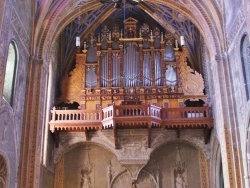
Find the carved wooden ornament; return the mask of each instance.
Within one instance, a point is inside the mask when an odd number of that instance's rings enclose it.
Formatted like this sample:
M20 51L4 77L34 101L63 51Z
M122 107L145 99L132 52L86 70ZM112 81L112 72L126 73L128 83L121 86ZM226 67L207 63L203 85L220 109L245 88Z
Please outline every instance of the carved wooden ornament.
M195 71L189 66L188 66L186 61L182 62L180 62L180 77L182 84L184 95L204 95L203 90L204 92L204 81L201 74L200 74L196 71Z

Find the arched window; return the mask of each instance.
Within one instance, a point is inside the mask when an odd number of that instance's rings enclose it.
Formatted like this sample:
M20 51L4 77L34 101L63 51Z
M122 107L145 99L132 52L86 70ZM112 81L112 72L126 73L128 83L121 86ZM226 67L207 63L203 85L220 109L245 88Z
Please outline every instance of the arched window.
M6 187L7 173L7 166L5 161L3 157L3 156L0 155L0 188L4 188Z
M250 69L250 44L249 37L246 35L245 34L242 38L241 45L241 55L244 78L246 92L247 100L249 100L250 90L250 73L249 75Z
M3 95L4 98L12 107L13 103L13 97L15 81L16 71L17 64L18 58L18 54L16 44L14 41L11 41L9 45L7 61L6 66L4 82Z

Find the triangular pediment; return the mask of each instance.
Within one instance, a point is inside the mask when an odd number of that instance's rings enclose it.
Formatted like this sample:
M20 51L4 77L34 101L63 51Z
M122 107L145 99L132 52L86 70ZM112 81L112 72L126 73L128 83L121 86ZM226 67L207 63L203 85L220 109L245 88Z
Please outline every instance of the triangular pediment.
M125 24L137 24L138 20L135 19L131 17L130 17L125 20L124 21Z

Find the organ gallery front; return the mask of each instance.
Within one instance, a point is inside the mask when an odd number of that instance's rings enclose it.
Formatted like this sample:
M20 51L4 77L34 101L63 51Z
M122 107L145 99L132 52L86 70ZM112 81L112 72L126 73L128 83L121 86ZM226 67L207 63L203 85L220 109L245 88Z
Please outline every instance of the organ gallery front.
M201 74L189 67L188 51L183 36L176 36L169 32L161 30L157 27L151 28L147 23L139 24L136 19L130 17L124 21L124 26L114 25L110 28L104 25L100 31L91 33L87 40L81 41L83 45L77 47L75 68L61 81L61 95L55 107L51 111L50 131L55 135L56 147L60 147L67 135L78 132L84 134L84 141L95 142L95 134L109 134L110 147L120 154L118 161L126 167L131 176L132 185L134 185L142 168L146 165L150 157L152 145L157 145L155 140L157 136L154 132L168 130L178 141L184 131L201 131L204 144L209 143L210 132L213 126L213 120L211 114L211 109L208 105L207 97L204 93L204 82ZM123 132L129 130L142 131L143 139L137 142L142 144L144 149L140 147L135 149L142 152L131 156L125 152L125 145ZM110 187L118 187L115 179L109 179ZM185 169L182 173L177 170L174 175L176 180L179 174L187 176ZM90 175L90 171L85 173Z

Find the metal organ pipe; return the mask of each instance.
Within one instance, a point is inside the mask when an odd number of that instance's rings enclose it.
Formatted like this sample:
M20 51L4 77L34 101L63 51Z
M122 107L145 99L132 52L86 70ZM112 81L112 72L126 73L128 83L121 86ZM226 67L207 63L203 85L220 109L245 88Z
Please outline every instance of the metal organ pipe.
M92 66L88 66L90 67L87 67L86 82L86 86L89 87L96 87L97 85L97 76L95 71L96 67Z
M104 58L105 60L104 54L102 54L101 59L101 63L100 72L101 74L100 83L101 81L100 86L103 87L104 87L104 75L105 71L104 68L105 70L104 62Z
M113 54L112 62L113 68L112 72L112 76L111 80L112 78L112 84L110 84L114 87L118 87L120 82L120 76L123 76L119 74L121 72L119 71L120 69L118 55L116 52L115 54Z
M108 58L109 60L108 55L107 53L105 56L105 87L109 86L108 85L108 78L109 80L108 73Z
M120 76L123 76L121 75L120 74L120 64L118 56L119 58L119 54L116 54L116 68L117 66L116 71L116 76L117 80L116 81L116 85L117 87L120 86Z
M163 69L161 59L161 52L153 52L154 58L154 65L152 65L151 57L152 53L148 51L142 53L143 57L142 73L140 67L140 54L137 50L138 44L134 42L126 42L123 55L121 60L119 54L123 51L117 52L113 51L113 53L102 53L100 71L101 75L100 84L101 87L108 87L110 82L112 87L118 87L122 84L121 80L123 77L123 83L124 87L133 87L142 85L145 86L152 86L153 82L152 74L155 73L155 86L163 86L163 80L162 73ZM96 76L94 71L91 67L89 69L87 81L89 85L93 86L93 83L92 83ZM110 65L112 68L109 76L109 69L108 65L110 60L112 61ZM140 82L140 75L142 75L142 79ZM121 65L120 61L123 62ZM111 55L113 57L108 57ZM154 66L154 70L152 68ZM121 70L122 67L122 72Z
M150 52L146 52L145 54L144 52L143 63L143 74L144 76L143 81L144 79L143 85L146 86L151 86L152 82L151 84L151 73L150 58Z
M161 77L162 69L160 54L157 52L155 54L155 77L156 81L155 82L156 86L162 86L162 77L161 79L162 75Z
M136 52L134 49L133 52L134 57L133 61L130 62L133 64L134 70L132 72L132 79L133 79L131 84L133 85L131 86L135 86L136 80L135 81L136 77L135 78L136 74L135 74L137 70L136 61Z
M140 62L139 53L136 49L135 52L136 61L134 62L136 66L136 74L135 72L136 79L134 83L135 85L133 86L140 86L139 76L140 72Z
M129 66L130 70L129 78L133 78L132 79L134 78L134 72L136 71L136 67L134 62L135 60L135 50L133 49L134 45L131 45L130 51L131 49L132 56L129 56L130 68ZM135 80L130 80L130 86L129 84L130 88L132 86L134 86L134 81Z
M124 82L124 86L129 87L138 86L139 84L140 83L136 80L140 79L138 78L139 74L139 54L136 50L137 46L136 47L136 43L128 43L126 47L126 51L124 53L124 71L125 77Z
M136 58L135 60L135 50L133 49L134 45L132 45L131 52L132 50L133 57L130 56L130 61L131 65L130 70L131 68L130 74L130 78L132 78L133 79L135 75L134 74L135 70L136 72L136 68L135 64L136 66L135 62ZM130 86L134 86L134 80L130 80Z
M101 66L101 87L107 87L108 83L108 55L106 52L105 55L104 53L102 57L101 61L102 59Z

